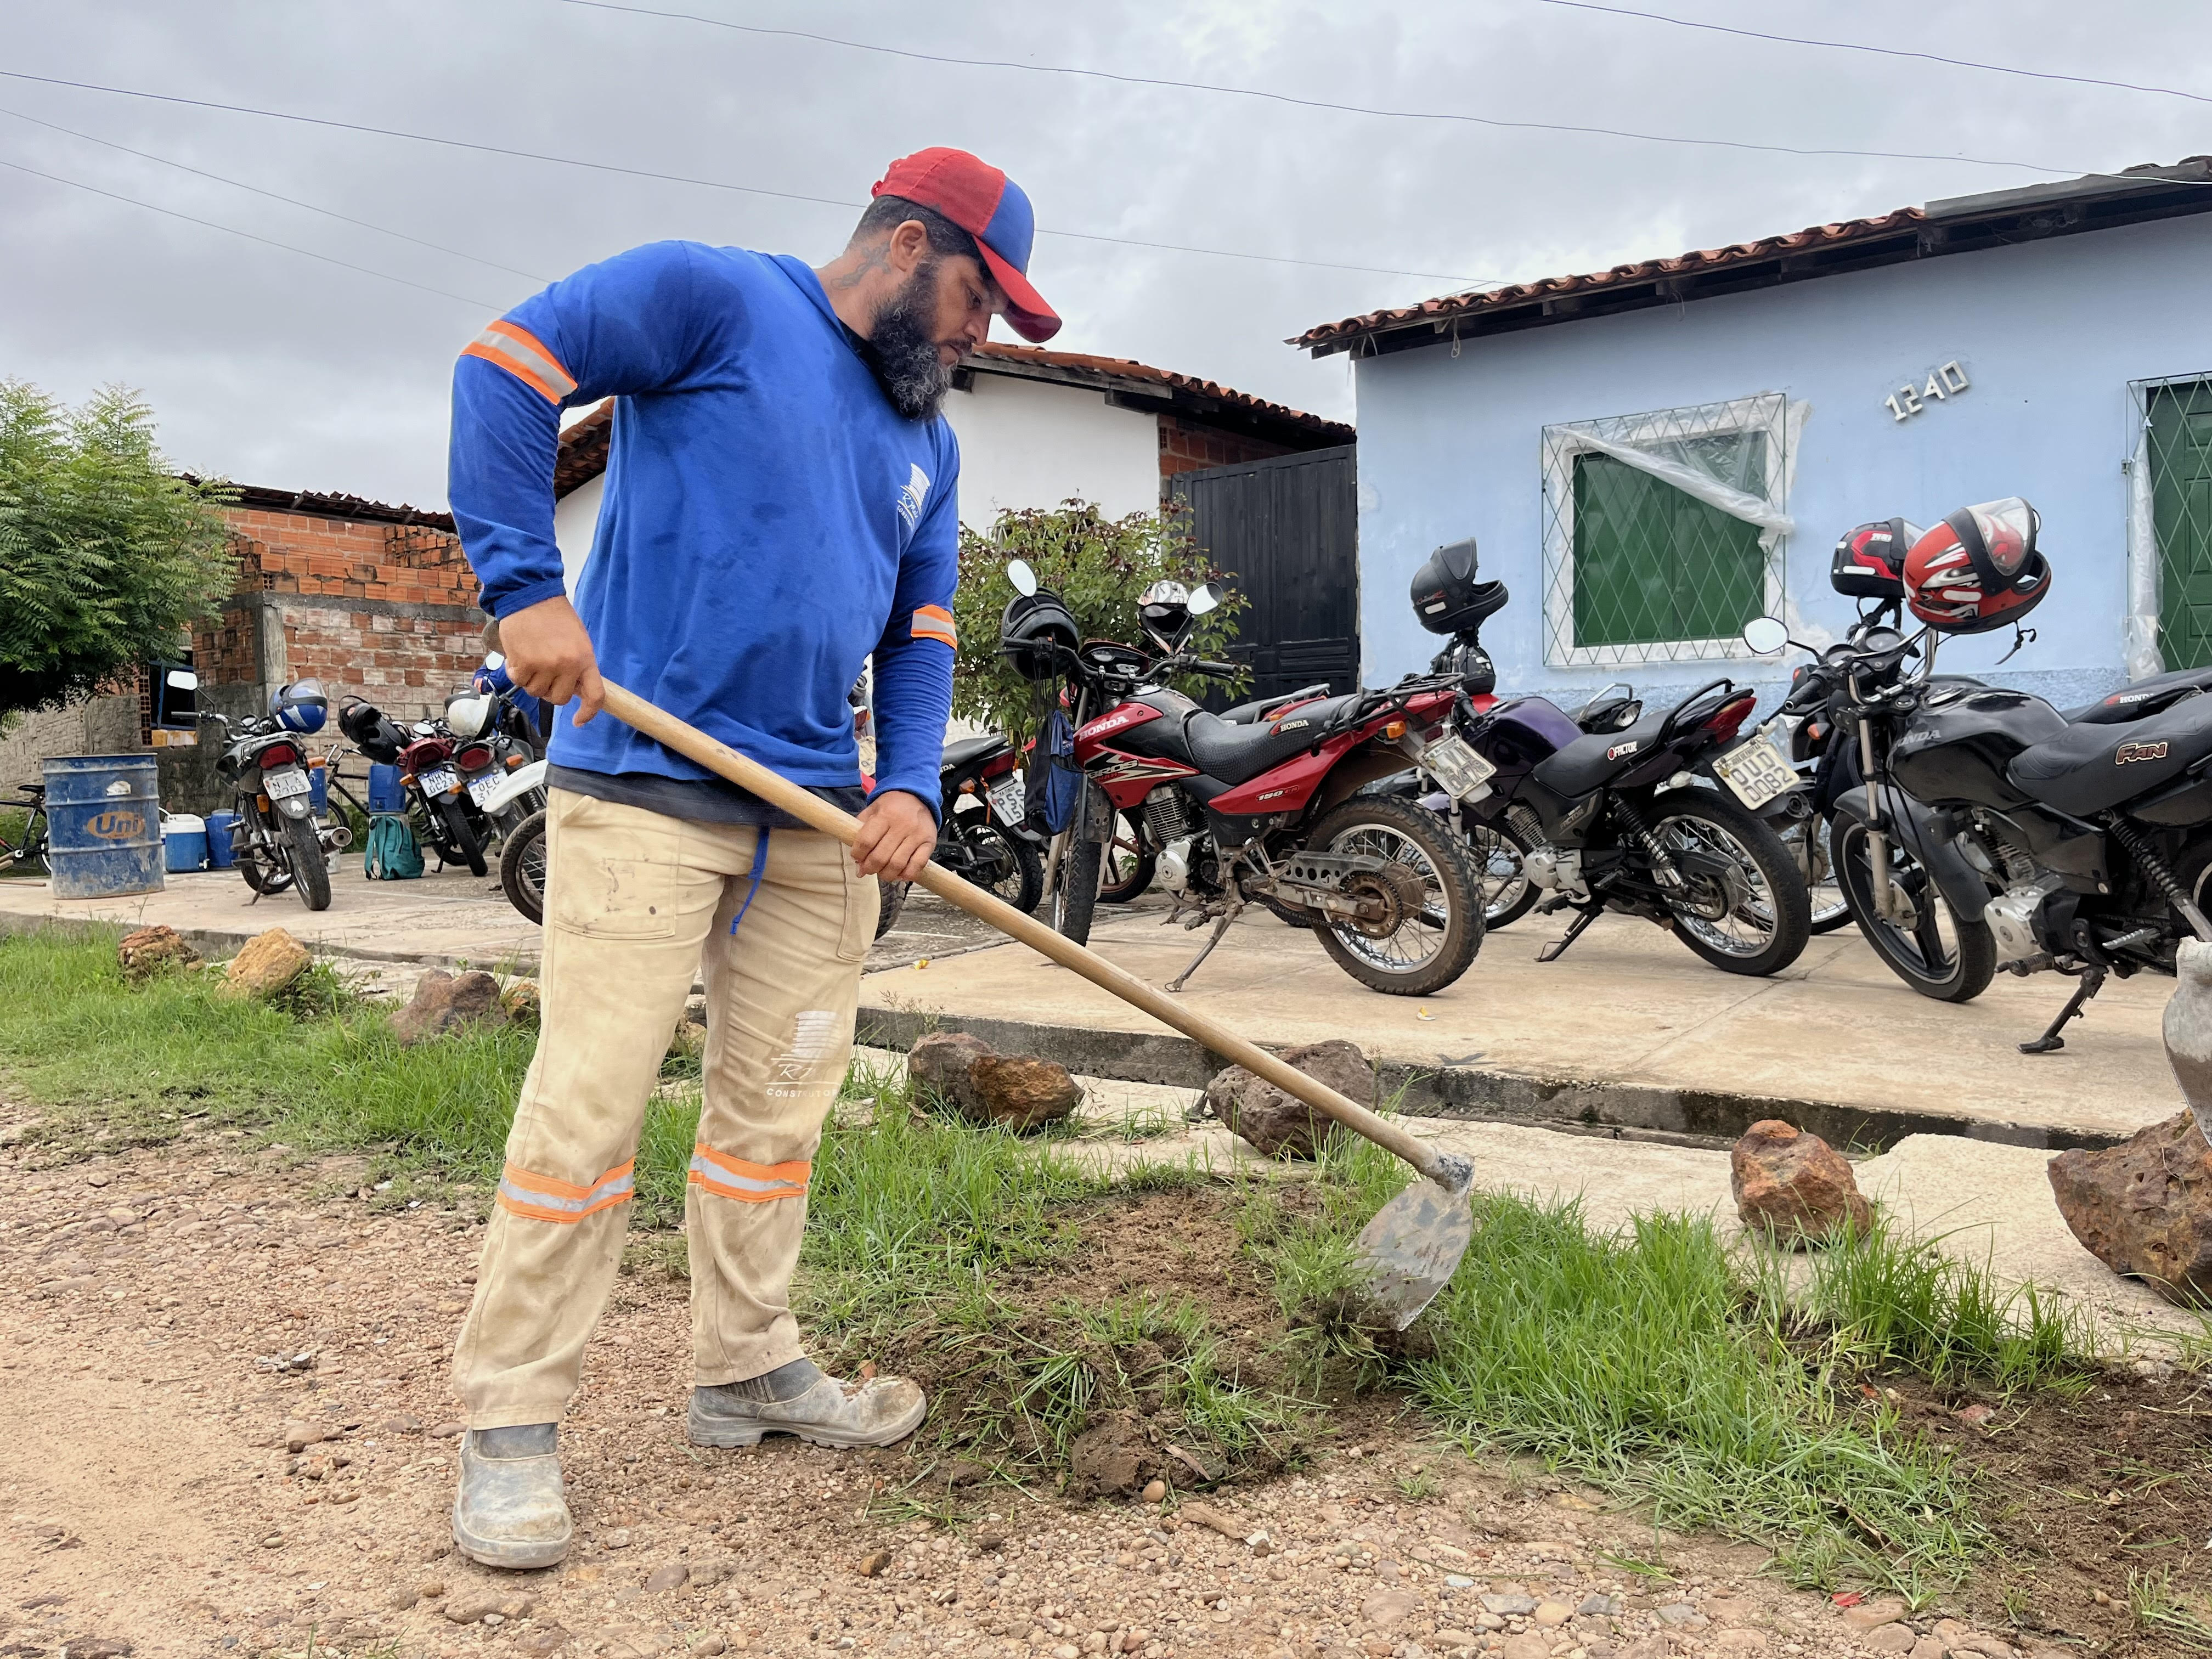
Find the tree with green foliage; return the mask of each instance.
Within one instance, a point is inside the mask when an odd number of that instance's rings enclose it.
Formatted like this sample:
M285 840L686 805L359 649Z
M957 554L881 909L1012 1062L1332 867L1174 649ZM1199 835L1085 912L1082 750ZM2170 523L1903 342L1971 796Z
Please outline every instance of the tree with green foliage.
M958 641L953 709L956 715L1006 732L1018 744L1034 732L1049 708L1043 693L1020 677L997 648L1000 614L1015 593L1005 569L1013 558L1027 561L1041 586L1060 595L1085 638L1108 638L1152 649L1138 628L1139 598L1157 580L1176 580L1194 587L1207 580L1220 580L1228 592L1222 607L1198 620L1190 644L1199 656L1221 660L1238 633L1238 617L1249 603L1191 539L1182 514L1139 513L1109 520L1093 504L1072 499L1055 508L1001 512L987 537L963 528L955 612ZM1181 676L1170 683L1190 696L1249 684L1249 670L1234 681L1197 676Z
M25 382L0 380L0 719L25 709L57 706L103 689L143 662L174 656L185 647L187 623L210 611L234 581L235 563L222 507L230 497L227 486L185 479L173 471L156 447L152 411L138 395L120 388L106 388L74 410Z

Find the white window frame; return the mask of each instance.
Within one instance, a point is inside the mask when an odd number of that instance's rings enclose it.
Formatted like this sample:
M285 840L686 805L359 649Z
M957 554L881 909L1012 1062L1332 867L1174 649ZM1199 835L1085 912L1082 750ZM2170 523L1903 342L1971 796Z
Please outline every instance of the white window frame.
M1739 637L1594 646L1577 645L1574 637L1574 461L1582 453L1614 452L1592 438L1632 447L1664 438L1694 438L1753 430L1765 434L1764 495L1777 514L1786 514L1796 436L1809 406L1778 392L1765 392L1741 398L1620 416L1545 426L1540 435L1546 662L1559 667L1638 665L1666 662L1751 659L1753 654ZM1780 615L1784 603L1789 520L1784 516L1762 532L1765 596L1768 613Z

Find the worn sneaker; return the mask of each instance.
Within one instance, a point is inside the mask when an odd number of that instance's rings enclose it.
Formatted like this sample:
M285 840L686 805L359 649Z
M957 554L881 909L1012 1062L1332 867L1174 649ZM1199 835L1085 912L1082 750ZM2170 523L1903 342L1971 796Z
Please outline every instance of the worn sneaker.
M466 1432L460 1446L461 1473L453 1511L453 1535L461 1553L480 1564L499 1569L524 1570L550 1566L562 1561L569 1548L573 1532L556 1448L557 1425L550 1424Z
M921 1386L908 1379L881 1376L848 1382L819 1374L812 1385L789 1399L774 1400L749 1397L744 1384L698 1387L692 1390L687 1423L690 1439L698 1445L727 1449L755 1446L769 1433L791 1434L812 1444L836 1448L888 1446L913 1432L926 1415L927 1401Z

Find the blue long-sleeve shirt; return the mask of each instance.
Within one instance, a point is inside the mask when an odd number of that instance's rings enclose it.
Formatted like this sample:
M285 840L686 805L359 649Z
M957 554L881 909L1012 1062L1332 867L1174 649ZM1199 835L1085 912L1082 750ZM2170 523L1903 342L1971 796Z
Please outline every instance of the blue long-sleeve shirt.
M830 791L860 782L848 690L873 653L878 792L903 788L938 808L939 756L951 699L957 553L957 445L945 421L906 419L889 402L810 268L793 258L665 241L586 267L520 304L468 345L455 368L448 497L487 611L501 617L563 592L562 566L554 532L553 474L562 409L617 397L603 507L574 600L605 676L799 784ZM562 771L691 781L710 775L608 715L577 727L572 705L559 714L550 757Z

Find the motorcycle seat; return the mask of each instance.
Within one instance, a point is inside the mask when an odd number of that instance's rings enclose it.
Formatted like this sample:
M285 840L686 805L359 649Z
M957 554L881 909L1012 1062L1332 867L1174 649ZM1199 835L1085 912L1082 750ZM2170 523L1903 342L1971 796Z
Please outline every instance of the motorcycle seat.
M2165 711L2181 702L2212 690L2212 667L2172 671L2126 685L2097 702L2063 712L2069 724L2118 724L2133 722Z
M1591 792L1628 768L1644 762L1655 750L1659 733L1671 711L1662 710L1646 714L1626 729L1587 734L1566 744L1536 766L1533 775L1550 790L1571 799Z
M1308 702L1328 696L1328 683L1323 682L1288 694L1255 700L1231 707L1221 712L1218 718L1233 724L1253 725L1265 714L1277 710L1287 713L1291 704Z
M961 770L1006 748L1008 742L1002 733L990 732L974 738L959 739L947 744L941 753L940 772L951 772Z
M1244 783L1311 746L1334 718L1357 702L1357 693L1304 704L1268 725L1234 724L1201 709L1186 717L1184 734L1193 761L1206 775L1231 786Z
M2105 811L2164 787L2197 763L2212 756L2212 697L2192 697L2148 719L2121 725L2091 723L2074 725L2015 755L2007 769L2010 781L2034 799L2078 818Z

